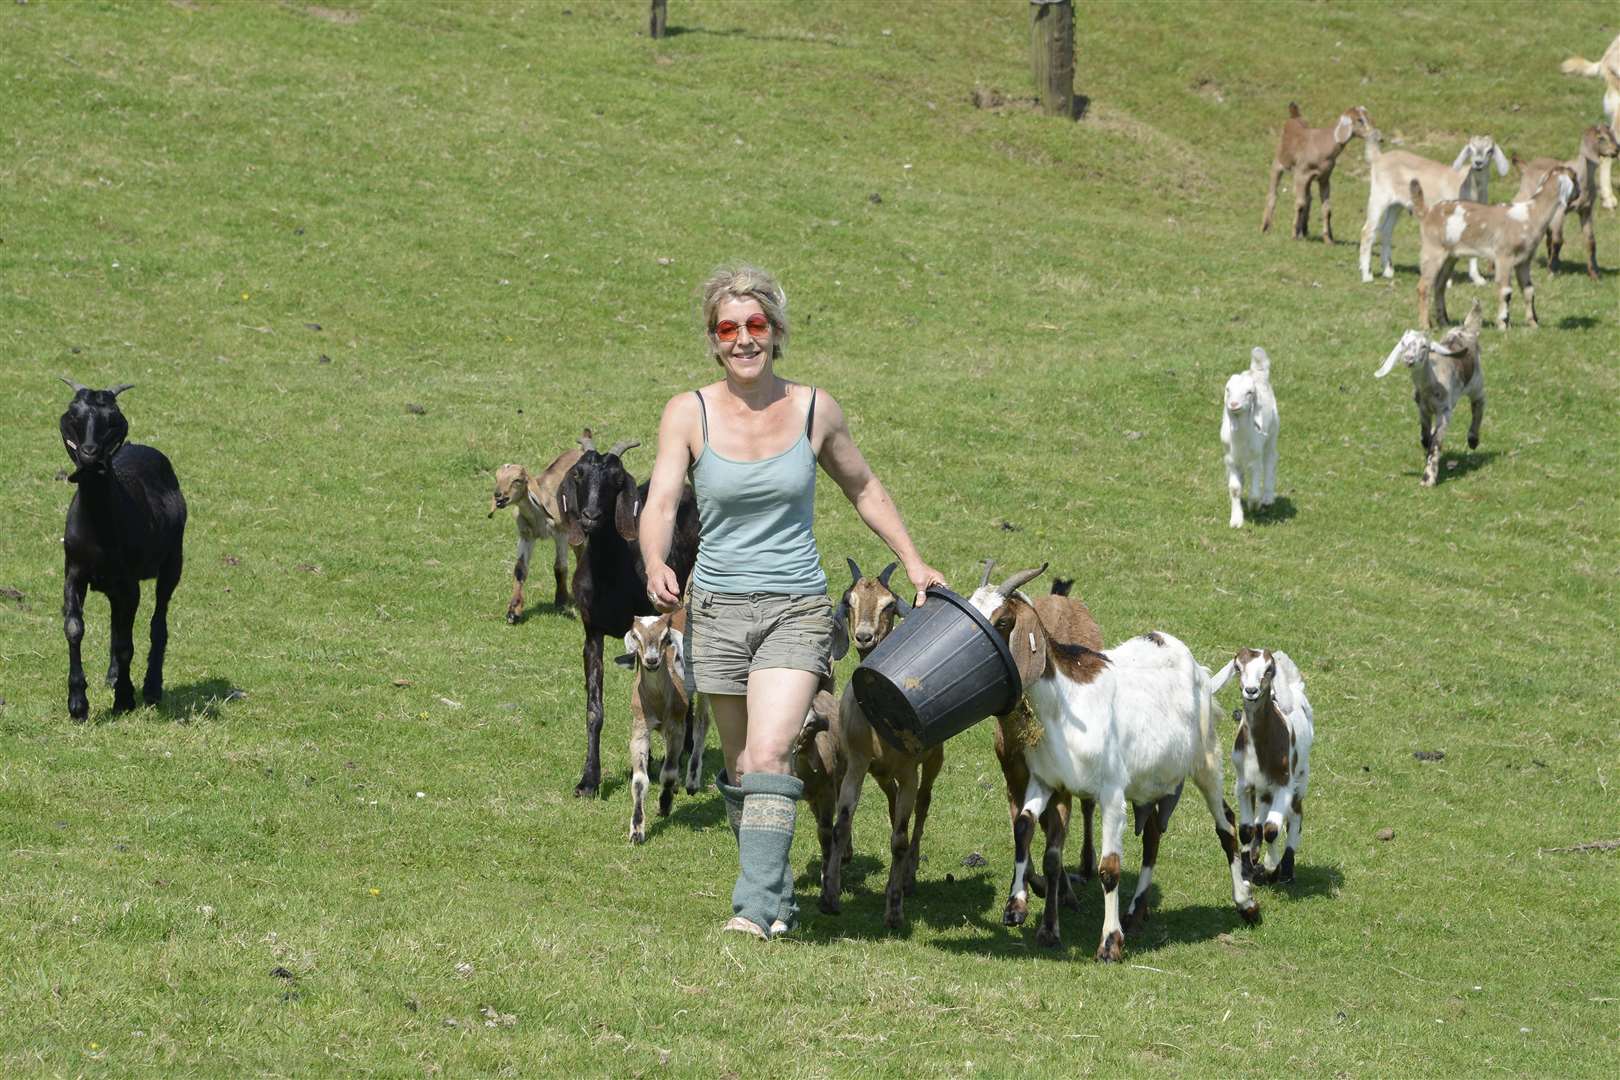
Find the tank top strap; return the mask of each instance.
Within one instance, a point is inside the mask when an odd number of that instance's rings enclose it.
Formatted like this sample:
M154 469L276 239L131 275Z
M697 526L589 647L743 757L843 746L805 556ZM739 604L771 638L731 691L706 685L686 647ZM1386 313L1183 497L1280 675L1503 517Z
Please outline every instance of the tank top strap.
M704 446L706 448L709 437L706 404L700 390L693 391L699 402Z
M817 388L812 388L812 395L809 406L805 431L806 437L811 437L813 429L813 423L817 393Z

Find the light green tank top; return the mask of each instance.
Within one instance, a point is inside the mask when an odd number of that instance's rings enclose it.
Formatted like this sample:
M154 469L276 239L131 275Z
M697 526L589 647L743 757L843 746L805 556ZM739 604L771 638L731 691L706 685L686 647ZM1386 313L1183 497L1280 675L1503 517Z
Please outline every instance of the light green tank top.
M809 441L817 391L813 390L804 432L790 448L769 458L746 462L727 459L710 448L706 404L698 390L705 446L690 470L700 518L700 542L692 581L700 588L717 593L763 592L793 595L825 594L827 583L812 530L817 463Z

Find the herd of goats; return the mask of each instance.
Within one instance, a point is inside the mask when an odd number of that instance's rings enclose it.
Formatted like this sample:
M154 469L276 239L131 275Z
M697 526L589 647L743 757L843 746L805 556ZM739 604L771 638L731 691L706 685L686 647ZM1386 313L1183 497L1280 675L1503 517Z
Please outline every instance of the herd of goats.
M1024 570L993 586L990 563L970 601L1009 646L1024 689L1015 709L995 719L995 751L1004 776L1014 839L1015 871L1002 919L1013 927L1027 921L1029 891L1047 899L1036 940L1058 945L1058 908L1078 908L1077 889L1095 874L1105 894L1100 960L1119 960L1125 934L1143 921L1160 837L1188 778L1205 798L1230 872L1235 906L1248 923L1260 919L1253 884L1292 881L1308 784L1313 715L1300 670L1283 651L1241 649L1212 676L1177 639L1156 630L1107 650L1091 613L1063 579L1035 598L1021 590L1046 568ZM1398 210L1410 207L1421 220L1420 329L1407 332L1376 374L1383 376L1400 360L1412 368L1426 460L1422 483L1437 481L1440 447L1453 406L1466 394L1473 404L1469 446L1476 446L1485 401L1479 346L1483 315L1477 299L1465 322L1436 341L1427 336L1430 313L1445 321L1445 285L1457 258L1494 260L1505 329L1510 274L1520 282L1532 325L1537 321L1528 265L1543 236L1555 269L1564 213L1577 209L1587 239L1588 273L1597 275L1591 217L1597 190L1613 206L1604 164L1618 152L1610 126L1589 127L1575 159L1518 162L1524 177L1516 202L1502 207L1486 203L1487 172L1509 168L1490 137L1473 137L1451 166L1384 149L1365 108L1346 109L1332 129L1309 129L1291 105L1274 164L1263 227L1270 227L1280 173L1295 172L1295 237L1304 237L1312 184L1322 193L1324 237L1331 241L1330 178L1336 157L1355 135L1365 139L1373 173L1359 259L1367 281L1373 235L1382 241L1383 274L1391 276L1390 237ZM530 559L537 541L553 541L557 607L574 602L584 631L588 752L575 795L592 796L601 783L604 641L623 638L631 689L631 841L645 841L651 731L664 736L658 813L668 815L678 783L691 795L701 787L709 713L701 695L689 700L683 681L684 612L656 615L650 606L637 538L637 516L647 493L622 464L631 442L599 452L588 428L579 443L536 474L516 464L499 468L490 513L514 507L519 541L507 622L520 621ZM117 711L133 708L133 627L142 580L157 579L143 701L162 700L168 604L181 574L186 505L169 460L155 448L132 444L117 400L128 384L97 391L66 379L75 394L59 423L76 488L65 526L64 628L69 650L68 714L81 722L89 711L81 653L85 590L105 592L111 606L109 684ZM794 766L816 818L822 854L820 907L830 914L841 910L841 871L851 855L851 821L868 775L889 800L891 864L885 892L887 927L903 925L903 898L914 890L932 788L944 760L943 746L909 751L879 738L848 685L837 698L830 677L813 701L794 751ZM1222 421L1233 526L1275 499L1277 413L1266 352L1256 348L1249 369L1228 380ZM850 559L851 580L836 608L833 657L871 654L910 608L888 585L895 564L868 576ZM1232 760L1238 813L1225 806L1214 694L1235 677L1242 688ZM689 486L679 505L669 564L685 587L699 543L696 501ZM1117 891L1127 804L1143 844L1142 869L1123 917ZM1610 114L1620 102L1619 38L1601 64L1571 59L1564 70L1609 76ZM1077 874L1065 872L1062 857L1074 795L1081 799L1084 844ZM1030 863L1035 826L1047 841L1039 872ZM1100 859L1092 844L1093 815L1100 810ZM577 564L570 590L566 575L570 550Z

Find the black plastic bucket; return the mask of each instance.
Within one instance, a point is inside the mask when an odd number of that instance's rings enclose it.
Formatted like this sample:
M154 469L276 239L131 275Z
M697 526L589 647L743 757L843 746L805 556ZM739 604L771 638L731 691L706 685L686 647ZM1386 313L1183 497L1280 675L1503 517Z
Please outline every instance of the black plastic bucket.
M1010 711L1022 692L1021 680L1007 646L983 616L966 599L941 586L927 589L928 602L915 608L851 675L853 694L876 731L889 744L910 754L935 746L985 718Z

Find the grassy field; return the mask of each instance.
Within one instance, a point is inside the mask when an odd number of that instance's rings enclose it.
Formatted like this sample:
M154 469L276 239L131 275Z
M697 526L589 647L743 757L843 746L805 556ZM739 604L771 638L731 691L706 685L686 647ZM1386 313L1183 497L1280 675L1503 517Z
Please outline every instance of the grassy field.
M1397 226L1395 281L1360 285L1354 259L1367 178L1359 142L1340 159L1335 247L1258 228L1267 164L1290 99L1320 124L1355 103L1408 148L1445 161L1477 130L1526 157L1570 154L1598 111L1600 83L1558 74L1564 56L1597 56L1618 29L1612 4L1081 4L1080 86L1092 108L1077 125L1029 109L1026 3L670 3L670 36L645 37L645 3L36 3L0 7L0 461L0 882L0 1071L7 1075L1245 1075L1606 1075L1620 1055L1620 852L1554 850L1620 836L1616 610L1620 577L1620 223L1598 211L1601 281L1534 268L1543 328L1485 333L1490 406L1477 452L1456 432L1440 486L1425 491L1408 381L1371 374L1415 316L1416 228ZM736 858L717 794L682 797L639 850L626 843L628 678L609 667L604 800L572 799L584 743L579 623L540 604L518 627L503 624L513 526L485 516L496 465L546 462L586 426L650 443L663 400L714 375L700 342L693 289L713 263L740 256L779 271L798 321L784 373L834 392L930 560L966 588L987 555L1009 568L1049 560L1087 600L1110 640L1163 627L1214 666L1242 643L1287 648L1309 679L1319 732L1297 885L1263 893L1264 925L1239 924L1207 820L1189 803L1166 836L1152 921L1119 969L1092 964L1102 907L1094 885L1056 953L998 922L1011 861L1005 804L984 724L950 743L906 932L883 930L884 800L867 789L843 916L814 913L815 837L804 814L795 851L807 929L770 947L720 934ZM119 717L93 682L91 723L68 722L60 602L65 459L54 425L69 396L59 373L99 386L124 381L132 435L172 457L192 509L186 575L174 600L166 703ZM1250 528L1229 530L1217 431L1221 385L1258 343L1270 350L1283 423L1279 508ZM826 482L817 527L830 576L886 556ZM107 604L88 602L87 666L106 655ZM1490 291L1456 284L1455 314ZM1011 100L976 109L976 86Z

